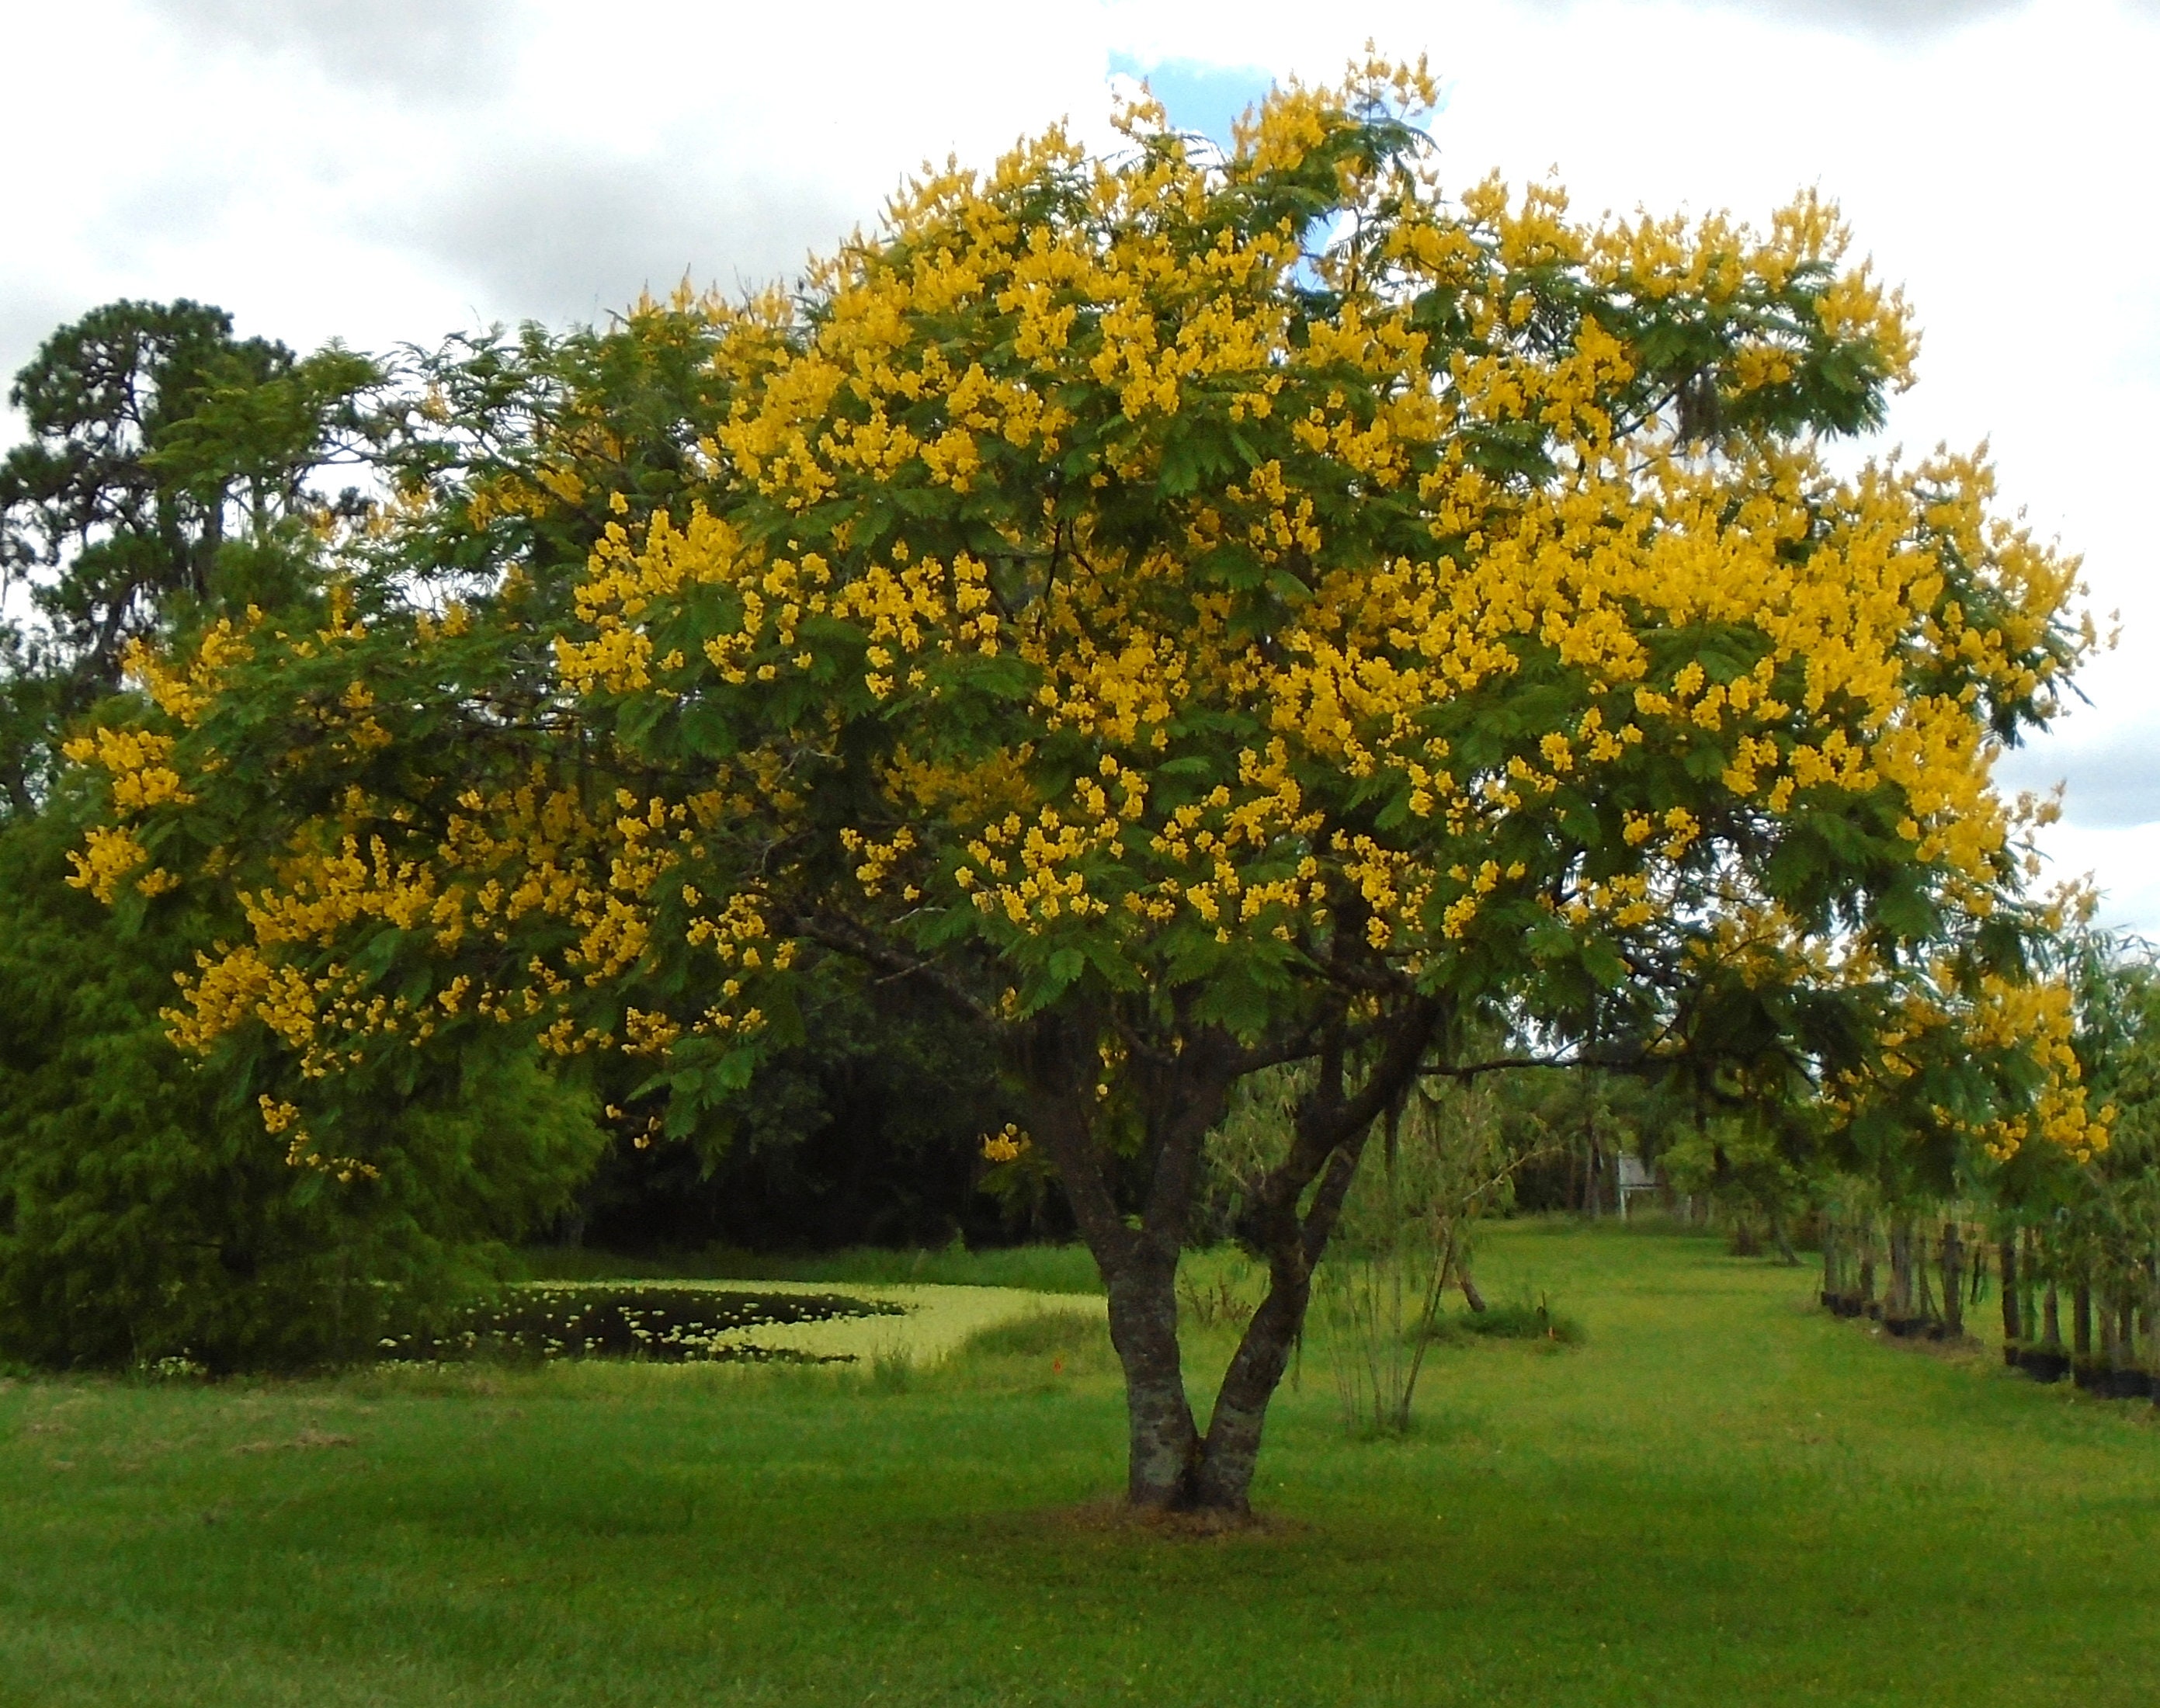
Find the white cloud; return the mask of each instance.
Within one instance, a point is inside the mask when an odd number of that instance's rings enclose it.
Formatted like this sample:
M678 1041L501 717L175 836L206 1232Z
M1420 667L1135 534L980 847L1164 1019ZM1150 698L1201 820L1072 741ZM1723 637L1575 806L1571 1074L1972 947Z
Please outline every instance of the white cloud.
M1698 0L1698 3L1720 6L1777 23L1795 23L1874 36L1890 40L1908 40L1948 33L2029 3L2029 0Z
M2090 829L2065 823L2043 831L2038 839L2045 858L2043 885L2091 876L2100 891L2097 922L2107 928L2129 930L2160 942L2160 823Z
M294 55L331 79L385 89L411 99L456 100L496 72L511 37L511 9L497 0L144 0L141 10L202 41L258 55L284 53Z

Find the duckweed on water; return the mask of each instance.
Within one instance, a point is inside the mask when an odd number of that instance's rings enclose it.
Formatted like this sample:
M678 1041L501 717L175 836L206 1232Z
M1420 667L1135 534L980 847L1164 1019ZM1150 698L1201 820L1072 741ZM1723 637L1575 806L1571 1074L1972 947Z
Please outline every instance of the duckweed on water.
M624 1358L661 1361L852 1363L852 1354L819 1354L761 1347L748 1339L750 1331L773 1326L905 1314L901 1305L829 1293L735 1291L696 1286L636 1284L575 1285L543 1283L514 1287L464 1308L439 1330L414 1330L385 1338L380 1348L387 1360L429 1362L493 1357L542 1359Z

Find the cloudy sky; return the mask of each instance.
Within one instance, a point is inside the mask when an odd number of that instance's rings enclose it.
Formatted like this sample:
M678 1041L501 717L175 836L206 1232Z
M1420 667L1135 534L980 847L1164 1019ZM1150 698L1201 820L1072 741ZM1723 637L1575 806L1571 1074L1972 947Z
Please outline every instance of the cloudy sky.
M878 210L901 176L925 158L981 161L1057 117L1101 138L1114 77L1145 75L1183 126L1212 132L1276 77L1332 78L1368 36L1391 55L1428 55L1447 92L1431 128L1451 179L1560 174L1581 210L1723 207L1758 217L1806 184L1836 198L1882 273L1905 283L1925 330L1920 386L1900 402L1888 437L1915 449L1991 440L2007 501L2085 558L2095 609L2121 613L2123 644L2085 676L2090 702L2004 771L2021 787L2068 780L2067 816L2049 844L2062 872L2095 871L2112 921L2160 935L2160 598L2140 423L2160 417L2160 243L2152 186L2160 160L2160 0L1370 0L1358 5L937 0L859 6L671 0L27 0L0 8L1 127L18 199L0 262L0 373L13 373L54 326L110 298L192 296L230 308L242 333L380 348L492 320L590 319L683 276L731 287L782 275Z

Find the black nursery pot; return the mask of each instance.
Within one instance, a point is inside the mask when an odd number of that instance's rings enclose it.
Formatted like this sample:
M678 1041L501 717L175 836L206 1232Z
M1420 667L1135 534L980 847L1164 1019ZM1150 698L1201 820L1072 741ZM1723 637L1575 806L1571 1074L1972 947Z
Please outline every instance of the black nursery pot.
M2105 1372L2100 1390L2110 1399L2131 1399L2148 1397L2152 1392L2152 1381L2149 1373L2141 1368L2111 1368Z
M1883 1328L1894 1338L1913 1338L1925 1336L1929 1326L1928 1321L1921 1317L1904 1317L1893 1318L1886 1316L1882 1320Z
M2086 1359L2074 1359L2072 1367L2072 1378L2074 1386L2081 1391L2095 1392L2104 1389L2109 1373L2104 1366Z
M2036 1381L2050 1384L2059 1381L2070 1373L2071 1361L2067 1352L2041 1347L2025 1349L2021 1360L2021 1368Z

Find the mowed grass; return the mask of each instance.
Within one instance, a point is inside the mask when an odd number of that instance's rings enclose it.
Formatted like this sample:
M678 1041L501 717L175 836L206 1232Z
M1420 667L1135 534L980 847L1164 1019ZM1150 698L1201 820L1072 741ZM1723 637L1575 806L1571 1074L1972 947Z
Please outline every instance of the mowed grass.
M1987 1363L1890 1346L1808 1308L1810 1274L1730 1258L1703 1238L1522 1225L1487 1238L1480 1278L1499 1299L1545 1290L1588 1335L1568 1349L1482 1341L1436 1349L1410 1441L1347 1441L1320 1348L1279 1404L1259 1492L1272 1526L1216 1539L1173 1538L1102 1522L1095 1503L1121 1478L1122 1410L1098 1326L1013 1323L940 1370L848 1373L626 1367L362 1376L314 1383L195 1386L17 1379L0 1393L0 1701L55 1705L1271 1704L2151 1704L2160 1614L2160 1436L2152 1409L2038 1389ZM1229 1343L1213 1337L1195 1355L1211 1374Z

